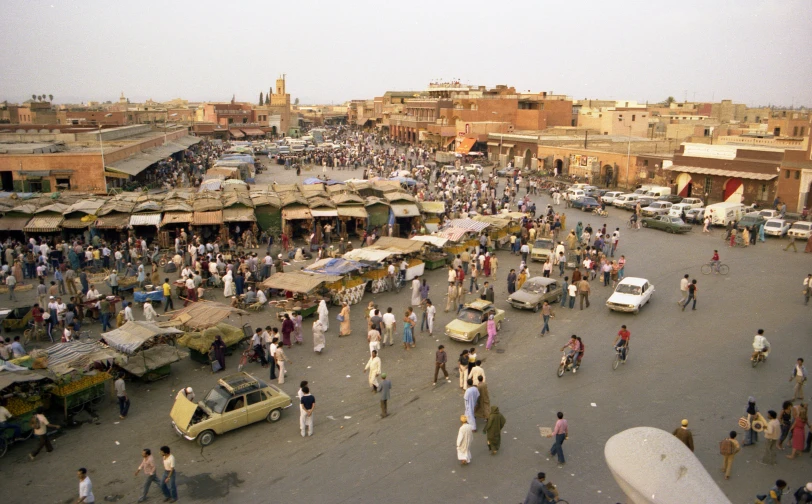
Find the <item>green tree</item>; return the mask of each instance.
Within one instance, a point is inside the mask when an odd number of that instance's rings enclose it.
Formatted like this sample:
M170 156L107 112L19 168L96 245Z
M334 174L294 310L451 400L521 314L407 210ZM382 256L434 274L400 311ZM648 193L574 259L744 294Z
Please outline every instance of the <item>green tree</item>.
M265 104L268 105L270 104L270 95L266 95L265 98Z
M670 104L676 101L674 97L673 96L669 96L661 103L666 106L670 106Z
M36 101L37 96L34 94L32 94L32 101Z
M295 98L294 103L294 105L298 105L299 103L299 98Z
M53 95L51 94L48 95L49 101L53 101Z
M259 97L259 105L263 105L264 101L263 97L263 93L261 90Z

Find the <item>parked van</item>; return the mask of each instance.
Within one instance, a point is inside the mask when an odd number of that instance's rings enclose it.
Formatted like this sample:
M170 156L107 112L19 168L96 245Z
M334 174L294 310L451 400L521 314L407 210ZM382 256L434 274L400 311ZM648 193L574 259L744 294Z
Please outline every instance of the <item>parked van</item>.
M612 201L612 205L620 208L624 208L627 203L630 204L637 201L642 195L638 193L629 193L625 194L619 196Z
M725 226L730 222L740 220L744 214L744 205L740 203L726 202L719 203L708 205L705 210L705 215L709 215L711 218L711 224L719 226Z
M660 186L658 187L654 187L650 188L648 192L646 192L646 196L650 196L656 198L664 196L670 195L672 191L669 187Z
M585 191L581 189L576 189L570 188L565 192L564 197L569 201L573 201L578 198L585 196Z

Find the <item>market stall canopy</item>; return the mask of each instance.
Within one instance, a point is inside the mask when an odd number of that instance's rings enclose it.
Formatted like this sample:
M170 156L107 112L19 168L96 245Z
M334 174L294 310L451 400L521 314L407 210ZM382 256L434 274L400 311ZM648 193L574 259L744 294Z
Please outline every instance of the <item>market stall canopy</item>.
M405 201L412 202L416 202L416 198L412 195L408 193L397 191L393 191L384 193L384 198L389 202Z
M27 370L23 371L12 371L4 370L0 372L0 391L16 383L19 383L44 380L47 377L38 373Z
M123 214L121 213L112 213L100 218L96 220L94 226L98 229L122 229L128 227L130 222L130 213Z
M64 212L70 205L63 203L57 202L40 207L33 213L38 214L49 212L55 212L61 214L65 213Z
M437 234L438 236L446 238L451 241L458 242L462 240L469 231L462 228L458 228L451 227L438 231Z
M182 351L174 346L160 344L139 352L127 358L127 362L118 365L131 374L139 377L143 376L151 370L155 370L172 363L177 362L189 355L188 352Z
M482 222L476 221L472 219L454 219L447 222L447 226L450 227L464 229L469 232L479 233L490 225L486 222Z
M102 334L101 335L109 346L121 352L128 354L134 354L139 348L150 340L158 336L170 334L182 334L182 331L172 328L162 328L152 323L144 321L129 321L121 327Z
M387 249L392 250L398 253L406 254L420 251L422 244L405 238L389 237L380 237L371 247L378 249Z
M85 215L80 217L79 216L66 218L61 224L62 229L83 229L88 227L95 222L96 218L94 215Z
M355 194L349 193L339 193L337 194L332 194L330 197L333 203L338 205L351 204L364 204L364 199L359 196Z
M204 329L213 326L234 315L249 315L246 311L216 302L197 301L172 313L171 321L184 325L195 330Z
M67 215L76 212L83 213L89 215L96 215L100 208L104 205L106 201L101 199L84 199L75 203L64 211L63 215Z
M393 213L395 217L415 217L420 215L420 212L416 204L411 203L391 203L390 206Z
M234 177L239 177L239 169L235 167L229 167L218 166L210 168L206 171L206 177L216 177L221 176L225 178Z
M339 217L367 218L369 217L368 213L363 206L340 206L336 209Z
M510 219L499 218L494 216L488 215L478 215L473 217L473 220L488 223L492 227L499 229L502 229L510 225Z
M45 349L48 355L48 369L59 375L67 374L75 370L83 370L88 368L92 363L97 362L111 363L120 355L114 350L109 348L105 348L98 342L71 342L67 343L57 343Z
M193 213L192 226L213 225L221 225L223 222L223 213L222 209L217 211L201 212L196 211Z
M170 200L165 200L162 205L162 210L165 212L184 212L191 213L193 209L192 205L182 200L176 199Z
M153 214L133 214L130 219L130 226L152 226L159 227L161 222L161 213L155 213Z
M200 187L200 191L217 191L221 189L222 183L222 179L208 179L201 182Z
M445 206L444 202L440 201L432 201L430 202L419 202L419 206L423 213L440 214L445 214Z
M283 208L281 215L284 220L295 220L306 219L308 220L312 218L311 212L309 208L305 207L295 207L293 208Z
M292 272L277 272L262 282L261 286L264 288L271 288L302 293L309 293L323 283L331 283L342 279L341 275L330 275L301 271L296 271Z
M438 236L430 235L419 235L411 237L411 240L417 241L430 244L436 247L441 248L449 241L447 238Z
M154 200L149 200L137 203L135 207L133 208L132 213L145 213L160 212L162 208L160 201Z
M397 251L391 250L381 250L376 248L366 247L350 250L342 256L344 257L342 258L354 261L361 261L369 263L378 263L383 261L387 258L398 253Z
M305 269L308 271L329 275L345 275L351 272L356 271L365 267L364 265L358 262L349 260L342 258L326 258L317 261Z
M223 209L223 222L256 222L256 217L253 208L237 207L230 208Z
M161 227L172 224L184 224L191 223L193 219L193 212L168 212L163 214L163 218L161 222Z
M12 216L6 215L0 219L0 231L23 231L27 223L32 219L32 215L20 216Z
M23 231L31 233L40 233L45 232L47 233L59 231L59 227L64 219L63 214L48 213L50 214L39 215L35 215L24 227Z
M130 214L135 206L135 201L117 200L108 200L97 212L97 216L101 217L111 213L119 213Z
M323 208L317 208L311 209L311 213L312 217L337 217L338 213L337 209L331 208L327 208L321 207Z

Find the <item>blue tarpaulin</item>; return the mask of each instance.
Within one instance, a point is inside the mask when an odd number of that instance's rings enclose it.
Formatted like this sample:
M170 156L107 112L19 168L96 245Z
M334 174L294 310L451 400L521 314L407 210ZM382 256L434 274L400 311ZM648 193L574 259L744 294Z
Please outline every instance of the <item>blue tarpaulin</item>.
M344 185L344 182L332 179L329 180L325 183L330 186L333 185Z
M323 259L316 262L307 268L308 271L337 276L344 275L353 271L355 271L365 267L364 265L358 262L339 258L329 258L327 259Z
M311 177L310 178L306 178L303 182L303 184L307 185L322 184L324 183L324 181L320 179Z

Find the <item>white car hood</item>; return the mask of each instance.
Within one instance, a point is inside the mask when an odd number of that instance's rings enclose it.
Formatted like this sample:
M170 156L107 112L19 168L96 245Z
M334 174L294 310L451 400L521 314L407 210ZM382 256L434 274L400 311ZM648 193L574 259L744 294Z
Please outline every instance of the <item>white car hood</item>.
M636 295L620 293L614 292L607 301L608 302L625 305L636 305L640 303L643 295Z

